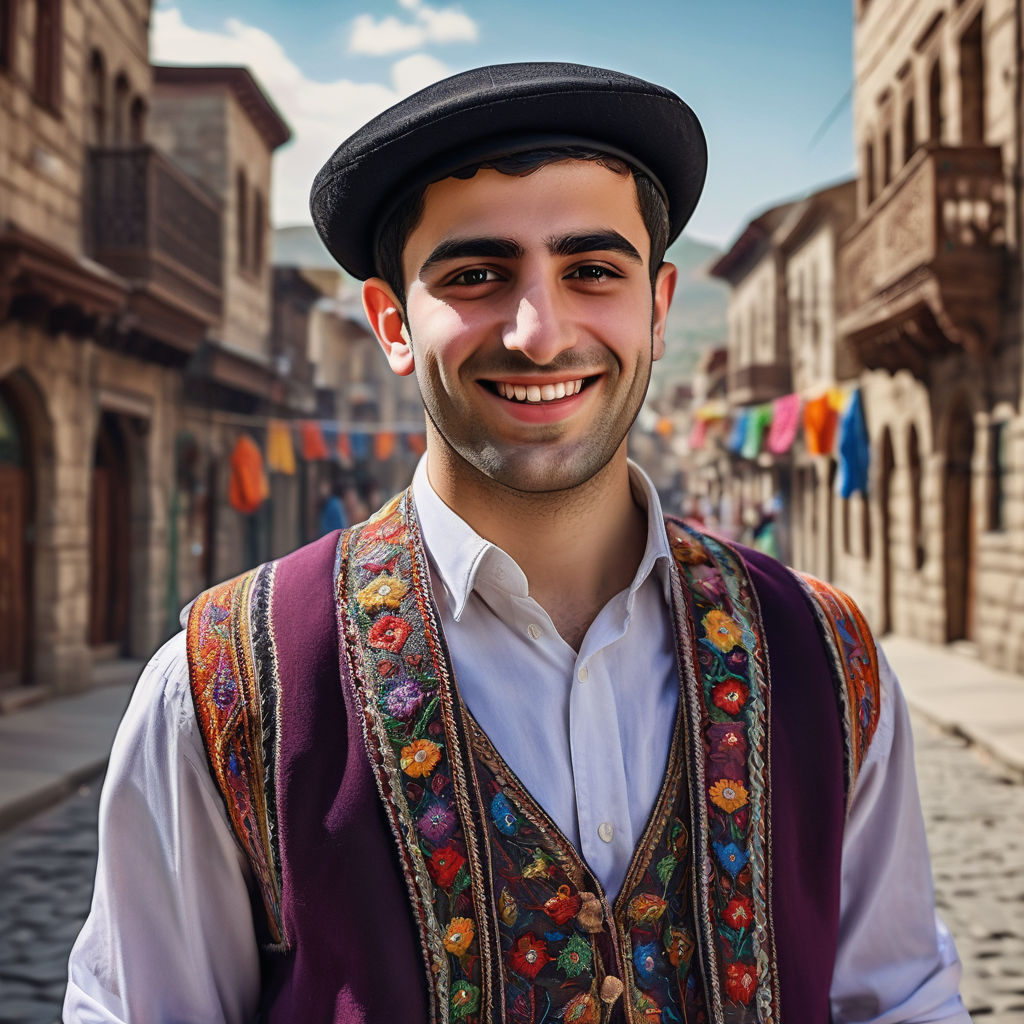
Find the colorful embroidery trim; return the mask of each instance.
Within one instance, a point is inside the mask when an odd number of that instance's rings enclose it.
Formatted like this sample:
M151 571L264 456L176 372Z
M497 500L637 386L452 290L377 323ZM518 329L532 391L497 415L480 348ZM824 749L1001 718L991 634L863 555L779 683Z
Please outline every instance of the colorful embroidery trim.
M836 676L837 697L841 705L846 765L846 790L848 803L852 796L856 780L876 729L880 710L880 682L877 653L871 632L860 610L852 599L840 590L810 575L795 574L810 598L824 639L831 655L830 659Z
M723 1019L723 1005L730 1021L771 1023L779 1018L779 987L771 916L770 809L766 767L769 747L769 677L758 600L740 557L727 546L678 522L667 523L675 560L686 585L680 598L689 600L695 632L691 642L698 688L690 694L691 749L706 751L694 764L697 827L693 839L694 863L703 866L697 918L704 930L708 990L717 1019Z
M265 904L270 950L288 949L281 909L281 877L277 840L275 768L277 759L277 728L280 690L269 620L274 564L269 564L205 592L195 601L188 618L187 643L191 691L210 766L237 838L250 863Z

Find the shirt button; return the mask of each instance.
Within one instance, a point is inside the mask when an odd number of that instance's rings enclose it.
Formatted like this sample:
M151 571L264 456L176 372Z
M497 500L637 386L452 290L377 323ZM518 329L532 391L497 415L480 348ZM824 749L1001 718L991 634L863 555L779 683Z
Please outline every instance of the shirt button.
M537 640L543 636L543 631L539 625L532 623L527 628L527 632L532 639Z
M614 826L608 822L603 822L598 829L598 834L601 840L609 844L612 840L614 835Z
M578 677L579 681L584 682L589 678L589 672L586 666L584 666L579 669L578 673Z

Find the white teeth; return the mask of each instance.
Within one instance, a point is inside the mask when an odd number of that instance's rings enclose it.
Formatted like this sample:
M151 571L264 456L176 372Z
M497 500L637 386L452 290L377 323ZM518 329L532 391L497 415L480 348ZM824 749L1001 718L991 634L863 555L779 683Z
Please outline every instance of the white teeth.
M557 400L577 394L581 391L584 381L581 377L573 381L539 385L525 385L496 382L496 390L501 397L511 400L524 401L534 403Z

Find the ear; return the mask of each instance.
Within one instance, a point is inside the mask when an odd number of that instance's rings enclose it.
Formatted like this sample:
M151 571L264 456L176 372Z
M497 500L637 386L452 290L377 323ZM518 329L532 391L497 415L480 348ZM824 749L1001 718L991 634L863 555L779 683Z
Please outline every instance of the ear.
M657 273L653 290L654 304L652 328L653 346L653 357L656 361L663 356L665 349L664 341L668 312L675 289L678 277L677 267L670 263L663 263Z
M390 286L383 279L375 277L364 282L362 290L363 305L369 323L381 346L394 373L404 376L414 372L413 353L401 310L401 305Z

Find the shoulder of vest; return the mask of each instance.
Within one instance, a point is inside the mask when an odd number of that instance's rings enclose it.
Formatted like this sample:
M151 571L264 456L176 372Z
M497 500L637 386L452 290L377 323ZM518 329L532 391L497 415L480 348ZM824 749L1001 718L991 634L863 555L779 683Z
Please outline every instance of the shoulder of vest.
M802 584L809 597L832 663L843 719L847 763L848 793L852 793L853 787L877 727L880 710L880 677L876 645L870 629L861 611L852 598L840 589L809 574L796 572L795 576Z
M267 931L265 945L272 949L286 948L281 912L280 875L273 793L273 749L276 732L276 677L266 670L267 648L271 643L269 625L269 599L276 564L269 563L213 587L199 596L190 609L186 631L190 689L212 776L223 799L234 834L249 862L264 901Z

